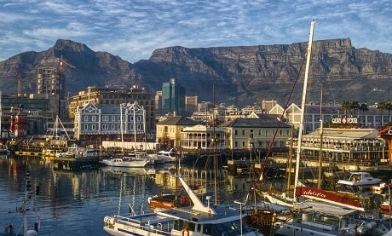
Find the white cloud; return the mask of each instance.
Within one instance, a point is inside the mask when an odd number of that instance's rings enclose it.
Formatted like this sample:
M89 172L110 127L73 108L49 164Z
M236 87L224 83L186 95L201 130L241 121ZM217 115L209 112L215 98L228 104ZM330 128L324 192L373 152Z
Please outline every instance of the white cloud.
M232 1L226 0L193 0L129 0L117 1L95 0L71 1L49 0L15 0L3 3L0 12L0 41L5 49L0 52L0 61L27 50L44 51L59 38L70 39L85 44L94 50L112 53L132 62L142 59L147 59L156 48L178 45L189 47L199 47L286 44L307 41L310 21L316 20L315 40L339 38L351 38L354 47L365 47L391 53L392 49L389 37L391 30L389 24L392 7L388 0L371 1L365 0L350 1L346 0L287 0L283 1L257 0Z

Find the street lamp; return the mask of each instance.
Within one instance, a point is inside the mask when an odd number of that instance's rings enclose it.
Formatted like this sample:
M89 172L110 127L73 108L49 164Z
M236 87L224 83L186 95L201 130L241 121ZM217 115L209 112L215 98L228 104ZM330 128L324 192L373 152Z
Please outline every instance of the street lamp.
M243 231L242 226L243 228L242 221L242 204L244 203L237 201L235 201L233 202L240 205L240 230L241 234L240 235L242 236L243 235Z

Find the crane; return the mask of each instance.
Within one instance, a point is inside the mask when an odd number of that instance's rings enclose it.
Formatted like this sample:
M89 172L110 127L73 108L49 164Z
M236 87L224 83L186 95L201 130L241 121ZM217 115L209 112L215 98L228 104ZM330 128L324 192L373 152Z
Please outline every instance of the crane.
M13 68L15 73L17 77L17 80L18 84L17 89L18 97L21 97L22 95L22 78L19 72L14 68Z
M59 71L60 75L63 75L64 69L63 65L65 65L69 67L75 69L73 68L77 68L76 67L69 63L64 60L62 54L60 58L57 58L57 60L59 64Z
M76 68L76 67L69 63L64 60L62 54L60 58L57 58L57 62L59 63L59 68L58 70L60 81L61 86L60 86L62 89L61 93L63 98L64 98L65 92L65 86L64 69L64 65L65 65L73 69Z

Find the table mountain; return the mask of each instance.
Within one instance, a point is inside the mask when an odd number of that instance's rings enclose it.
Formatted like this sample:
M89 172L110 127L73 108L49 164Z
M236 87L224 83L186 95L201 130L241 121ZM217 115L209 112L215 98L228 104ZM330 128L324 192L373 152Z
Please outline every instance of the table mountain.
M240 106L271 99L276 100L282 104L286 102L293 86L298 77L298 82L295 86L291 101L299 104L302 96L302 84L305 67L305 54L307 46L307 42L284 45L268 45L202 48L187 48L178 46L156 49L149 60L141 60L133 64L106 52L95 52L83 44L68 40L58 39L54 46L45 51L39 52L25 52L14 56L0 63L0 85L4 94L17 94L17 78L14 69L18 71L23 80L23 93L33 93L36 85L36 72L39 67L59 67L58 58L62 57L67 63L75 67L64 65L66 84L66 90L73 94L86 89L87 86L130 86L137 84L144 86L152 92L160 90L163 82L168 82L170 78L175 78L186 90L187 95L199 95L199 101L212 99L212 84L215 84L215 95L217 103L223 102ZM327 40L313 41L309 79L309 100L320 101L320 88L323 87L323 102L334 103L340 104L343 100L365 102L387 101L392 88L388 81L392 76L392 62L391 54L370 50L363 48L357 49L352 46L350 39L333 39Z

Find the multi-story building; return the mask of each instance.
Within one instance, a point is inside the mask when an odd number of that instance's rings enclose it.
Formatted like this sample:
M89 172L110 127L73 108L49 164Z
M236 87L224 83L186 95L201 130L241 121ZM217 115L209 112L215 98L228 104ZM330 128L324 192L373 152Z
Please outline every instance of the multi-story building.
M69 105L69 112L70 118L76 117L74 116L78 106L83 106L87 103L91 102L92 104L109 106L119 108L120 104L125 103L132 103L136 102L143 107L146 112L145 114L146 124L146 131L147 139L151 139L155 131L155 101L152 94L142 87L135 85L129 89L121 88L110 88L106 87L104 88L88 87L86 91L82 91L77 95L72 97L72 101Z
M162 110L162 91L156 91L155 98L155 106L156 114L161 114Z
M181 115L185 109L185 90L179 83L178 84L174 78L170 78L170 82L167 82L163 83L162 88L162 113L176 113L177 115Z
M159 143L162 148L176 148L180 146L181 144L181 131L185 128L194 126L201 123L191 119L181 116L175 116L162 121L156 124L156 142Z
M204 125L195 125L195 126L183 128L181 132L181 147L185 149L214 149L212 148L220 149L225 149L226 147L225 143L226 139L225 134L225 130L221 128L215 127L208 127ZM215 143L214 141L215 138Z
M271 110L272 108L278 104L276 100L262 100L261 107L263 111L263 112L267 112Z
M136 102L124 104L120 104L120 106L115 106L96 104L90 102L77 108L76 110L74 122L74 135L77 140L85 140L93 138L108 139L122 138L126 140L139 141L144 140L145 134L145 109Z
M198 107L198 96L185 96L185 111L188 112L196 112Z
M226 142L227 148L232 149L265 149L269 147L270 143L273 139L275 133L278 126L278 121L274 115L270 116L264 115L259 118L238 118L234 120L219 126L220 128L224 128L226 133ZM291 126L285 123L281 123L278 131L276 134L272 147L277 148L282 148L286 147L286 143L287 139L291 137Z
M375 107L369 107L367 111L364 112L359 110L349 111L345 111L339 106L321 106L321 111L319 105L305 105L304 122L304 133L309 133L317 130L320 126L320 119L327 128L332 127L346 126L351 125L352 128L359 127L374 127L385 126L388 122L392 121L392 116L389 112L384 110L381 118L381 110ZM302 108L293 103L286 109L284 118L297 129L299 127ZM272 114L281 115L284 109L278 104L267 113Z

